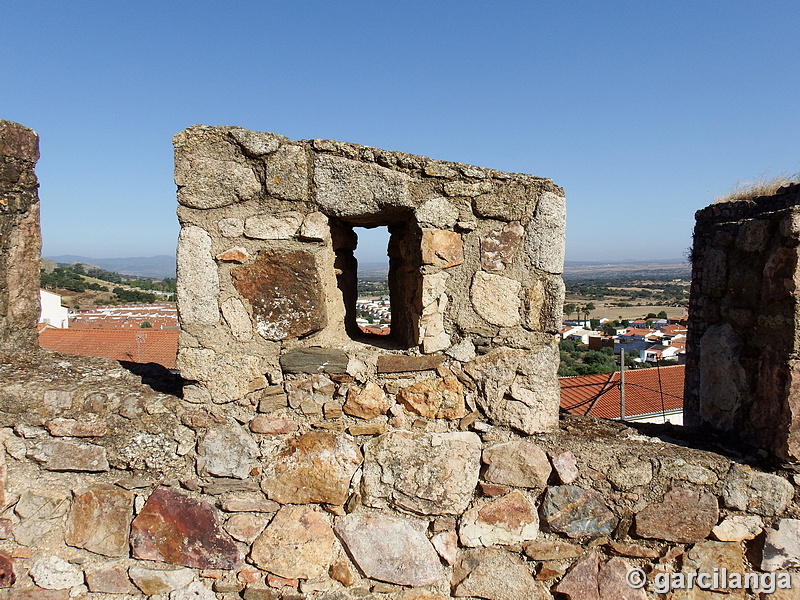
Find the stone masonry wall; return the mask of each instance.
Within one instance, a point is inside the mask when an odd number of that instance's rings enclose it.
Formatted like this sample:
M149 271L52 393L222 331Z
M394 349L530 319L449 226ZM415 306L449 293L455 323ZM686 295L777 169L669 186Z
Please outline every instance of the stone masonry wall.
M39 215L38 182L33 168L39 157L39 141L35 132L16 123L0 119L0 356L15 353L29 353L38 347L36 327L40 312L39 297L39 257L41 249L41 237L39 227Z
M203 395L192 382L185 398L173 377L142 366L129 370L111 361L39 351L0 359L0 600L446 600L457 598L496 600L590 600L708 598L795 598L800 585L800 500L796 495L797 474L757 466L758 456L720 454L704 434L670 426L638 425L636 430L617 422L565 416L557 426L528 435L513 423L490 422L491 413L480 406L480 389L497 399L518 376L536 377L517 346L491 347L495 338L472 339L487 351L466 363L449 355L380 350L374 373L359 366L360 354L346 356L295 341L273 368L280 380L227 401L212 387ZM689 579L725 569L727 589L664 594L664 577ZM631 589L626 580L635 567L647 578L644 589ZM501 350L491 386L484 360ZM14 270L38 266L29 255L18 255ZM203 339L216 339L197 323L193 329ZM731 576L752 572L759 585ZM358 347L341 337L345 354ZM769 594L771 585L795 587ZM210 349L218 361L226 358L220 349ZM310 365L323 366L312 374L302 372Z
M663 578L707 572L754 573L761 582L800 585L795 569L800 565L800 505L792 472L767 472L709 450L691 449L703 437L681 438L681 428L655 426L639 431L611 421L566 416L556 431L527 436L472 415L459 420L456 431L443 431L436 420L410 418L403 427L378 434L357 429L348 414L315 423L284 404L198 404L152 390L115 362L43 352L22 364L0 363L0 596L5 600L130 600L148 597L157 600L446 600L457 597L497 600L664 599ZM646 589L630 589L625 576L635 567L648 575ZM765 595L733 589L730 598L794 598L787 590Z
M800 461L800 324L798 249L800 242L800 184L781 189L777 195L746 201L717 203L697 212L692 255L692 285L690 298L684 419L687 424L704 427L766 451L780 460Z
M325 140L293 142L282 136L230 127L194 126L174 136L181 231L178 246L178 306L182 328L178 364L183 376L192 382L184 396L195 402L259 402L287 392L290 406L313 420L343 410L367 421L358 426L384 431L387 419L407 411L411 416L445 419L451 424L477 407L491 420L530 433L554 428L558 412L557 344L564 290L562 279L565 214L564 192L549 180ZM355 322L356 271L354 226L387 226L390 233L391 336L362 335ZM368 412L349 408L361 397L375 404Z

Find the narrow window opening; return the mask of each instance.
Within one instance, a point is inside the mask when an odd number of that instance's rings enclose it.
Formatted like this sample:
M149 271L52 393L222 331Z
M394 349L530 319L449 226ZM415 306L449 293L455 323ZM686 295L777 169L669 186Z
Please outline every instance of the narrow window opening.
M353 223L331 218L331 230L336 259L337 281L344 303L344 329L349 337L360 342L388 349L405 349L416 345L419 314L420 275L419 229L403 221L393 223L379 222L363 222Z
M356 323L362 332L371 335L389 335L391 331L391 299L389 287L389 263L388 248L390 235L387 226L379 226L374 228L354 227L358 245L354 253L357 263L357 277Z

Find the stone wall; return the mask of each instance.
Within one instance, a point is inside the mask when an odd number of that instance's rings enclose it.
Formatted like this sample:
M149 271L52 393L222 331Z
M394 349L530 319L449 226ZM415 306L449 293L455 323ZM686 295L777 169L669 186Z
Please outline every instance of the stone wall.
M778 459L796 461L800 458L800 362L797 355L800 350L798 290L798 246L800 242L800 184L781 189L777 195L746 201L717 203L697 212L692 255L692 285L690 298L684 423L718 432L733 440L765 450Z
M563 191L549 180L325 140L295 142L278 135L228 127L194 126L174 136L181 231L178 246L178 306L182 328L178 364L184 378L191 380L184 397L195 402L273 402L268 399L288 392L289 405L313 420L342 411L365 420L357 426L383 431L387 420L407 411L411 417L446 419L445 429L453 429L453 422L478 407L493 421L530 433L554 428L558 412L557 344L564 290L560 274L563 267L565 208ZM390 233L391 336L362 334L355 322L357 237L352 226L387 226ZM372 401L370 411L350 407Z
M548 430L526 435L516 421L498 419L485 400L523 395L514 383L548 380L527 358L545 350L476 336L454 327L445 333L470 340L477 357L434 353L382 349L378 351L337 332L341 346L313 347L302 339L256 340L258 320L225 284L226 270L207 269L208 258L231 250L216 248L197 223L181 233L211 245L194 258L182 247L184 310L195 316L208 309L209 322L189 324L184 348L205 349L220 365L236 365L253 389L243 394L235 387L225 395L219 389L240 381L232 370L223 383L190 384L182 398L180 382L150 366L128 370L111 361L39 351L0 360L0 600L447 600L453 598L602 600L664 598L665 577L686 581L698 574L726 570L728 587L736 587L732 574L754 573L765 593L777 585L800 587L800 509L793 472L758 468L756 456L721 454L704 433L668 426L638 425L636 430L614 422L568 416ZM296 240L266 248L266 254L308 251ZM230 340L230 364L223 343L233 335L254 353L245 361ZM648 579L644 589L632 589L625 580L635 567ZM313 336L334 331L311 320L286 322L288 327L323 327ZM242 368L250 363L273 378L268 386ZM31 255L17 255L13 270L38 266ZM249 320L232 317L230 298L237 299ZM256 245L241 237L242 252L258 257ZM215 347L189 346L192 340L211 340ZM771 598L790 599L792 591L779 590ZM715 590L684 597L718 597ZM745 591L733 589L730 598L745 598ZM751 598L759 591L742 579ZM303 257L287 264L300 271ZM276 362L267 351L281 348Z
M31 352L38 347L36 327L40 312L39 299L39 257L41 249L41 238L39 226L39 214L38 183L34 170L39 154L38 136L35 132L16 123L0 119L0 356L16 353L23 354Z
M22 364L0 364L0 596L8 600L127 600L148 597L158 600L447 600L451 598L484 598L488 600L662 598L664 577L714 571L789 578L800 587L796 573L783 574L800 564L800 509L791 472L766 472L707 449L691 449L704 437L682 438L681 428L648 426L635 430L611 421L566 416L556 431L526 436L473 415L457 420L456 431L443 430L438 420L413 418L379 435L345 414L316 423L282 403L200 405L144 387L135 376L111 361L43 353ZM647 590L630 590L624 578L635 567L648 574ZM366 414L375 407L363 394L355 405Z

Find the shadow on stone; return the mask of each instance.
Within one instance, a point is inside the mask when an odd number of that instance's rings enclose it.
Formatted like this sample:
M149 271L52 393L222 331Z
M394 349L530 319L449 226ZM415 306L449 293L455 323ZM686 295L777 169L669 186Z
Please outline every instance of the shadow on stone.
M148 386L152 389L157 392L168 394L179 398L183 398L183 391L184 379L178 374L156 363L146 363L146 364L124 361L119 361L119 364L125 369L137 376L141 378L141 383Z

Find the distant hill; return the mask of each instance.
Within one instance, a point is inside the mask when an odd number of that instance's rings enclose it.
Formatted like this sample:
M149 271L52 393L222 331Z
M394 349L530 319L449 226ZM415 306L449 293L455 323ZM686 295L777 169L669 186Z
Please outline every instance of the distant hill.
M76 262L92 265L111 271L126 275L132 275L159 278L176 276L176 256L162 255L150 257L112 258L106 259L72 255L61 255L44 257L57 263L72 264Z

